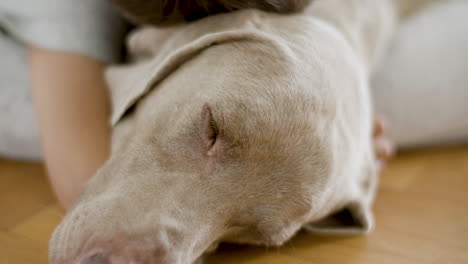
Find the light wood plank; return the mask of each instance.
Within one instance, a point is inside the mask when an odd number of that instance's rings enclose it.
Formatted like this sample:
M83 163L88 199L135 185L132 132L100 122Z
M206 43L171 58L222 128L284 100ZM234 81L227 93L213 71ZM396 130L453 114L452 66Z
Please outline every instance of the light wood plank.
M14 235L10 233L0 231L0 263L3 264L48 264L47 257L47 248L43 248L32 241L22 237Z
M62 208L57 204L52 204L31 217L15 226L11 231L12 233L29 239L36 242L39 245L44 248L47 248L48 246L49 239L56 226L60 223L64 213Z
M33 214L39 211L49 204L53 202L54 198L45 176L44 170L42 165L29 163L8 161L0 159L0 208L2 212L2 217L0 217L0 230L9 228Z

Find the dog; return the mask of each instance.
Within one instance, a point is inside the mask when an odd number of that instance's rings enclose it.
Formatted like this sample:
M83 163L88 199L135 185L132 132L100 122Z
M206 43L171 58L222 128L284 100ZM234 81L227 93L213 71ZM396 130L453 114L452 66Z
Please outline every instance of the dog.
M221 241L279 247L301 229L328 234L362 234L370 231L374 225L371 209L378 179L372 140L372 108L369 91L369 79L382 55L400 17L412 9L406 0L316 0L299 14L278 14L248 9L207 17L191 23L162 29L144 28L130 36L129 47L136 61L130 64L111 68L107 75L112 97L114 133L111 157L88 183L83 194L55 231L50 243L50 262L54 264L77 263L166 263L189 264L201 261L203 254L214 250Z

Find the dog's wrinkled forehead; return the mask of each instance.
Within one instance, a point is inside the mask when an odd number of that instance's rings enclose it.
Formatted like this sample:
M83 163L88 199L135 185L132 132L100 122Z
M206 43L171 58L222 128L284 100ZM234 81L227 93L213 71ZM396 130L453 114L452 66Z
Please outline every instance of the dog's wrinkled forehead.
M256 29L256 22L261 13L257 11L245 11L232 15L229 21L220 17L213 17L191 24L167 28L146 27L132 33L128 39L129 54L137 61L129 65L110 67L105 74L110 89L113 112L111 121L114 126L121 119L125 112L173 71L207 48L214 45L245 40L260 40L269 36Z

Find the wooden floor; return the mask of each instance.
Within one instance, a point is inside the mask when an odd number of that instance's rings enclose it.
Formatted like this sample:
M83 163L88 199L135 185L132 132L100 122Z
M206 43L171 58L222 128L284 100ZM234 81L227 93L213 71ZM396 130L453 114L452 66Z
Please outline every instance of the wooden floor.
M457 264L468 263L468 146L427 150L400 154L389 166L382 177L381 186L375 208L377 228L373 233L365 237L318 237L301 233L283 247L270 249L225 245L213 256L207 259L209 264L338 264L386 264L425 263ZM61 219L63 212L56 203L47 183L42 165L0 160L0 264L47 264L47 245L51 232Z

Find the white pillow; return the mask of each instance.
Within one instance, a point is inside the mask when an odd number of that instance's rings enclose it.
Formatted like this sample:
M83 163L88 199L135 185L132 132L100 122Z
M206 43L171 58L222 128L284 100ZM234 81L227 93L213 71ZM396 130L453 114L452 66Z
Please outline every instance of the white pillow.
M373 90L376 109L388 119L390 136L402 147L413 147L426 145L456 143L468 140L468 0L454 0L432 5L415 15L402 24L398 30L386 58L374 77L373 84Z

